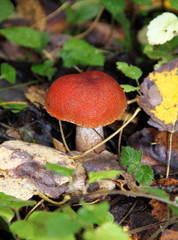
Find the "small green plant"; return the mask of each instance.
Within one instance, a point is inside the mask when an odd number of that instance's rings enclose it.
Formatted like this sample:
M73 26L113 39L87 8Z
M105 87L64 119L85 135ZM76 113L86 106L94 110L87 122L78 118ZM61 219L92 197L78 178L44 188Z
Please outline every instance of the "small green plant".
M57 69L58 68L53 67L54 62L50 60L48 60L44 61L44 62L40 64L36 64L32 65L31 69L33 73L37 74L41 76L47 77L49 81L50 79L51 81L51 79L55 73Z
M127 168L128 173L134 172L133 173L135 178L140 184L149 185L150 185L153 179L154 175L152 168L150 166L141 164L142 151L141 149L137 151L130 147L131 146L125 146L127 147L122 147L122 149L120 159L122 164L128 167Z
M63 48L60 53L60 56L63 60L64 66L69 67L73 66L74 65L99 66L103 66L104 64L105 59L101 51L88 43L86 41L77 39L70 39L63 44Z
M137 87L131 86L133 85L128 85L124 84L120 86L124 89L125 93L126 92L138 91L140 88L138 79L140 78L142 74L142 70L141 69L137 67L132 65L128 65L127 63L123 62L116 62L117 68L118 69L126 76L136 81Z

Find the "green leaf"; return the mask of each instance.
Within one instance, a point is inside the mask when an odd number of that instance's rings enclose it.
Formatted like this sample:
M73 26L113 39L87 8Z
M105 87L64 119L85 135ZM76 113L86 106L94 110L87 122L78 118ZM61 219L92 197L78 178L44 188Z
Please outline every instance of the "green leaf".
M95 229L93 230L95 231L86 231L84 234L84 240L109 240L107 239L114 240L118 240L120 239L125 240L129 240L129 235L125 232L124 232L122 228L115 223L106 223L101 226Z
M47 227L48 235L51 238L61 237L60 238L66 237L72 234L76 233L80 230L81 226L78 221L75 220L71 218L67 215L63 213L56 213L58 214L53 214L53 215L48 221Z
M15 214L12 209L11 209L7 207L0 207L0 216L4 218L7 222L10 222L13 218L15 215Z
M136 91L140 89L140 87L136 87L129 85L123 84L125 85L119 85L123 88L124 92L127 92L125 93Z
M105 170L107 171L95 172L89 172L88 176L89 178L88 183L92 183L97 182L103 179L109 179L114 178L122 172L123 171L113 170Z
M47 80L51 80L51 79L55 73L57 69L57 68L52 67L53 63L52 61L48 60L44 61L44 62L40 64L36 64L32 65L31 69L32 71L33 72L42 76L45 76L49 79Z
M17 212L21 207L28 206L33 206L37 203L34 201L24 201L16 198L12 196L7 195L1 192L0 193L0 208L2 207L6 207L11 209L15 209Z
M145 54L151 59L164 59L168 61L172 60L173 58L173 56L169 54L169 50L170 51L165 45L157 46L146 45L144 48L144 52L143 50L144 54Z
M35 239L42 240L51 239L56 240L60 240L64 239L65 240L74 239L70 236L78 232L81 226L80 225L77 221L75 221L67 215L61 212L48 212L36 211L29 216L28 220L24 221L24 220L17 221L11 224L10 229L21 238L25 238L27 240L37 240Z
M88 205L84 205L83 207L78 210L77 214L80 220L81 223L82 221L84 225L87 224L96 224L100 225L107 222L113 222L114 220L113 216L109 211L109 206L108 202L101 202L103 203Z
M13 13L14 9L14 5L12 4L10 0L0 0L0 22L4 20Z
M170 0L170 2L171 6L177 10L178 10L178 1L176 0Z
M137 67L132 65L128 65L127 63L123 62L116 62L117 68L118 69L123 72L126 76L132 79L137 80L141 77L142 73L141 69Z
M75 170L73 169L65 168L67 167L56 165L58 164L47 163L45 166L46 168L51 170L57 174L61 176L65 176L69 177L72 176Z
M80 23L78 22L83 22L91 19L95 17L98 13L100 9L100 5L96 3L94 4L88 3L84 0L85 1L78 0L72 7L68 7L66 10L67 21L73 24ZM76 6L76 7L73 6L77 5ZM78 4L78 8L77 6Z
M151 5L152 4L151 0L131 0L137 4L142 5Z
M142 165L142 166L136 169L134 173L135 179L141 184L146 185L150 185L154 177L154 173L151 167L147 165Z
M9 82L12 83L12 84L16 82L16 72L15 68L10 65L6 63L2 63L1 66L1 74L0 79L4 78L5 79Z
M137 151L129 146L125 146L127 147L122 147L121 155L120 158L121 164L126 165L124 166L128 166L132 164L133 164L137 166L139 166L141 161L142 151L142 149L141 149Z
M178 205L177 207L173 205L169 204L167 205L170 207L174 214L178 216Z
M28 27L9 27L11 28L0 29L0 34L7 38L9 40L13 42L18 45L25 47L33 48L37 49L41 49L45 46L44 45L43 39L44 35L35 30L32 29Z
M126 5L125 0L101 0L101 4L114 16L115 16L122 11L123 11Z
M168 195L164 190L155 188L153 187L140 187L140 189L144 190L146 192L159 197L165 199L169 199L169 196Z
M66 41L60 53L60 58L61 56L64 62L64 66L69 67L73 66L74 65L84 65L99 66L103 66L105 61L104 57L101 53L100 50L97 49L83 40L73 39L68 39L70 40Z

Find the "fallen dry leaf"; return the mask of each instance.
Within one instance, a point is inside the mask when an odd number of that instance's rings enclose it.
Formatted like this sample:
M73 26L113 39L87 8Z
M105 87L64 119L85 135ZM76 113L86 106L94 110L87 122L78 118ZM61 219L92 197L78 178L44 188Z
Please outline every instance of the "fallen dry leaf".
M151 125L158 128L159 130L164 131L174 132L178 131L178 71L178 58L165 64L155 71L149 74L147 78L146 77L141 85L141 91L144 95L138 97L140 107L152 118L147 122Z
M34 85L36 86L30 86L27 90L25 94L26 98L31 102L35 104L38 103L40 103L43 107L45 103L44 98L45 100L45 95L46 91L45 91L43 86L38 86Z
M46 15L44 10L39 0L28 0L28 5L26 1L22 0L16 0L17 4L17 12L21 18L28 19L31 21L31 24L35 24L34 27L36 29L40 31L44 31L46 26Z
M51 163L55 163L69 168L74 168L72 160L65 154L54 149L48 147L35 144L28 143L16 140L17 141L8 141L3 143L0 147L0 168L5 174L0 179L0 191L18 198L24 199L28 199L33 196L35 191L39 190L48 196L56 198L67 189L65 185L70 180L66 177L60 176L45 168L44 166L47 162Z
M169 230L170 229L167 229L163 230L163 231L161 235L160 240L177 240L178 239L178 235L177 231Z
M166 204L165 204L154 199L152 199L152 201L151 199L149 203L152 207L152 211L151 212L153 216L157 218L157 219L161 221L162 220L165 218L168 213L167 210L168 209Z
M37 144L29 143L17 140L13 140L11 141L7 141L0 145L0 191L21 199L29 199L38 191L39 191L48 196L54 198L58 198L63 192L69 193L78 192L76 191L85 192L86 190L86 181L88 172L96 172L113 169L117 170L121 170L120 165L119 167L117 156L107 151L104 151L100 154L95 156L91 159L86 157L77 161L73 161L67 154L48 147ZM72 184L67 177L56 174L43 166L47 163L54 163L71 169L75 169L75 172L73 176ZM106 182L103 184L102 180L100 188L104 188L113 189L115 186L112 181ZM72 155L77 153L72 152Z

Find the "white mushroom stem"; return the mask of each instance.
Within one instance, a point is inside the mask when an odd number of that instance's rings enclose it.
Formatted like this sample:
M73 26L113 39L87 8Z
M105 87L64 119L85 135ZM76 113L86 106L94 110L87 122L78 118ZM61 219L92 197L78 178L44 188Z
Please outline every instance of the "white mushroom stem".
M89 128L78 126L76 128L76 150L80 151L81 152L85 151L93 147L99 143L104 139L104 136L103 127L91 128ZM102 145L93 152L94 153L98 153L102 152L105 148L105 145Z

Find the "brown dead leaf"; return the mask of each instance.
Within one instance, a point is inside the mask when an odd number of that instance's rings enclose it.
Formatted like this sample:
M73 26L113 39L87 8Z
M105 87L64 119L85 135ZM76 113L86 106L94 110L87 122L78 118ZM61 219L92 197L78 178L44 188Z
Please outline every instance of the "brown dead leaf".
M163 179L154 180L152 183L152 185L158 185L159 184L165 186L178 186L178 180L171 178L161 178Z
M66 150L63 143L57 139L53 138L52 139L55 149L57 149L59 151L66 152Z
M28 19L31 21L31 24L35 24L34 27L36 29L40 31L44 31L45 30L46 22L46 15L42 6L39 0L28 0L28 4L26 1L22 0L16 0L17 6L17 12L21 18Z
M178 232L172 230L166 229L165 231L164 229L161 235L160 240L177 240L178 238Z
M164 178L160 179L152 181L152 186L156 186L156 188L158 188L167 192L171 194L172 197L175 197L172 195L176 195L178 192L178 180L171 178Z
M159 130L164 131L174 132L178 131L178 75L177 71L178 67L178 58L165 64L155 71L149 74L147 78L144 79L144 81L141 85L141 91L143 94L143 96L139 96L139 106L152 118L147 122L153 126L159 128Z
M151 212L153 216L157 218L157 219L161 221L167 214L167 205L163 203L153 199L152 200L151 199L149 203L152 207L152 211Z
M39 103L44 106L45 101L44 98L45 100L45 95L46 91L45 91L43 86L38 86L34 85L36 86L30 86L27 90L25 94L26 98L31 102L35 104L35 103Z
M161 132L154 128L144 128L144 129L132 135L128 140L128 145L138 150L138 149L142 148L143 152L142 163L145 164L152 166L167 164L168 153L169 139L169 133L165 131ZM173 136L172 146L171 161L171 168L177 170L178 168L178 133L174 133Z
M23 199L27 199L33 196L34 192L38 190L50 197L56 198L67 189L66 185L70 180L66 177L60 176L45 168L44 166L47 162L52 163L58 164L70 168L75 168L72 161L66 154L45 146L40 146L42 145L28 143L16 140L17 141L8 141L3 143L0 147L0 169L5 171L6 174L0 179L1 192ZM16 188L14 189L13 187L9 188L10 184Z

